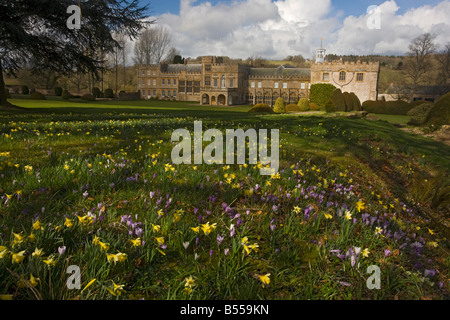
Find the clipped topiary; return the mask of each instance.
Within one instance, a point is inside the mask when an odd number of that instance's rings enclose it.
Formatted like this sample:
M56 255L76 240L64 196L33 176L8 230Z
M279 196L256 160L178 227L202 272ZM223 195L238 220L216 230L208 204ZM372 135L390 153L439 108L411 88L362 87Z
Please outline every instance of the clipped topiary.
M98 87L94 87L92 91L92 95L96 98L102 98L103 95L101 91Z
M112 89L108 88L109 89L106 89L104 93L104 97L107 98L111 99L114 98L114 91Z
M301 110L299 106L295 104L290 104L286 106L286 111L289 112L301 112Z
M331 84L327 84L319 83L320 84L315 84L311 86L310 95L310 100L311 102L317 104L320 108L320 106L324 106L327 100L331 98L332 93L336 90L336 87Z
M337 89L332 93L331 98L332 102L334 107L336 111L346 111L346 106L344 97L342 92L341 89Z
M283 98L279 97L276 101L275 103L274 110L275 113L286 113L286 109L285 102Z
M324 109L325 107L325 112L330 113L336 112L337 111L336 107L335 107L333 102L332 99L328 99L326 103L325 104Z
M301 112L304 112L309 111L309 107L310 103L308 99L304 98L301 98L298 103L298 105L300 109Z
M254 113L274 113L274 111L269 105L261 103L256 105L247 112Z
M412 125L417 126L423 125L428 119L430 113L433 107L433 105L429 103L425 103L415 107L409 111L408 111L407 115L411 117L410 122L409 120L408 125Z
M450 92L440 98L434 105L429 114L429 116L425 124L429 126L430 125L440 126L443 125L450 125Z
M95 97L91 94L86 94L82 96L81 99L85 101L95 101Z
M310 111L320 111L320 106L318 104L314 103L310 103L309 108Z
M30 93L29 90L28 86L24 85L21 87L21 93L24 95L28 95Z
M30 95L30 98L34 100L46 100L46 97L41 93L37 91L36 91Z
M350 94L351 93L345 92L344 91L343 95L346 107L346 112L354 111L353 99L352 98Z
M352 99L353 103L354 110L357 111L362 111L362 106L360 100L357 95L353 92L351 92L350 95Z
M71 98L72 97L68 90L64 90L62 93L62 98L65 100L67 100Z
M62 96L63 90L61 87L56 87L54 88L55 96Z
M366 100L362 105L362 109L367 112L370 113L379 114L383 114L383 113L386 108L386 102L382 100L373 101L371 100Z

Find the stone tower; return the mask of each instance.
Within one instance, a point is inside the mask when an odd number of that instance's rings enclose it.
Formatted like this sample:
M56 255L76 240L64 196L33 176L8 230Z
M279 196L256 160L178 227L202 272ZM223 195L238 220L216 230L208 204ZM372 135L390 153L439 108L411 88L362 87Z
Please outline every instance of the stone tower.
M326 53L326 49L323 48L323 40L322 38L321 44L321 48L316 50L316 58L315 60L316 64L319 63L323 63L325 61Z

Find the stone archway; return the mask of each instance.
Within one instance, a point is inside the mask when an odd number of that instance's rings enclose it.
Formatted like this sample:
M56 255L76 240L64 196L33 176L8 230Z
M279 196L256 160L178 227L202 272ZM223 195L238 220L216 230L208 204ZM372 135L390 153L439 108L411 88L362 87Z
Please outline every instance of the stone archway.
M210 103L210 99L209 95L205 94L202 97L202 104L205 105L209 105Z
M225 95L222 94L218 96L217 101L217 105L224 106L226 106L226 101L227 103Z

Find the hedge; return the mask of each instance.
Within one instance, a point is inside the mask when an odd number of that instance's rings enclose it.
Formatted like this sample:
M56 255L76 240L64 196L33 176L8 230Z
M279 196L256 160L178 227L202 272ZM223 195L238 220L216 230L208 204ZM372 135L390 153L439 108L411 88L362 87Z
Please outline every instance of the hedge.
M433 105L429 103L425 103L415 107L408 112L407 115L411 117L410 122L409 120L408 125L412 125L419 126L424 124L428 119L430 113L433 107Z
M319 106L324 106L328 99L330 99L332 94L336 89L336 87L330 84L325 84L319 83L321 84L315 84L311 86L310 95L310 100L311 102L316 104Z
M114 91L112 89L108 88L109 89L106 89L104 93L104 97L107 98L111 99L114 98Z
M342 93L341 89L337 89L332 93L331 98L331 100L333 104L334 109L337 111L346 111L346 107L343 93Z
M349 112L354 111L354 106L352 97L350 93L348 92L344 92L343 95L345 103L346 108L345 109L346 112Z
M413 108L419 104L416 102L410 103L403 101L388 101L388 102L381 100L373 101L369 100L362 103L362 109L369 113L382 114L403 115L407 115L408 111L409 111Z
M36 91L30 95L30 98L34 100L46 100L46 97L41 93Z
M54 88L55 96L62 96L63 90L61 87L56 87Z
M310 103L309 108L310 111L320 111L320 106L318 104L314 103Z
M83 95L81 99L87 101L95 101L95 97L91 94L86 94L84 95Z
M299 106L295 104L290 104L286 106L286 112L301 112L301 110Z
M96 98L101 98L103 97L103 93L101 91L98 87L94 87L92 91L92 95Z
M254 113L274 113L274 111L269 105L261 103L256 105L247 112Z
M309 111L309 104L310 104L309 100L305 98L301 98L298 103L298 106L301 112L304 112Z
M336 112L337 110L331 98L330 99L329 98L325 104L325 112L330 113Z
M286 113L286 109L285 102L283 98L279 97L276 101L275 103L274 110L275 113Z
M354 110L356 111L360 111L362 110L362 106L360 100L357 95L353 92L350 93L350 94L353 101Z
M424 125L433 125L437 126L446 125L450 125L450 92L440 98L434 105L430 111L429 116Z

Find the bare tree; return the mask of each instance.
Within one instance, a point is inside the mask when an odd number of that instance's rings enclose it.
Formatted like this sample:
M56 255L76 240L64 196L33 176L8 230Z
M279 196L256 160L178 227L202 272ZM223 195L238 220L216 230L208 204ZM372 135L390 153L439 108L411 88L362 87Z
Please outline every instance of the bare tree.
M175 57L180 56L181 56L181 54L180 50L179 50L172 46L166 55L165 60L166 62L171 64L175 62L174 61Z
M438 83L442 84L443 85L449 85L450 83L450 41L445 47L436 57L436 58L438 62L440 71L439 72L438 79Z
M407 53L408 57L405 69L406 76L411 79L412 83L412 88L410 98L410 102L413 96L416 91L418 86L430 69L430 55L434 53L437 47L434 41L436 36L429 33L426 33L414 39L409 46L409 50Z
M137 64L156 64L160 63L163 58L168 55L171 49L172 40L171 35L169 31L166 27L162 26L151 26L142 32L138 40L135 45L134 52L134 62Z

